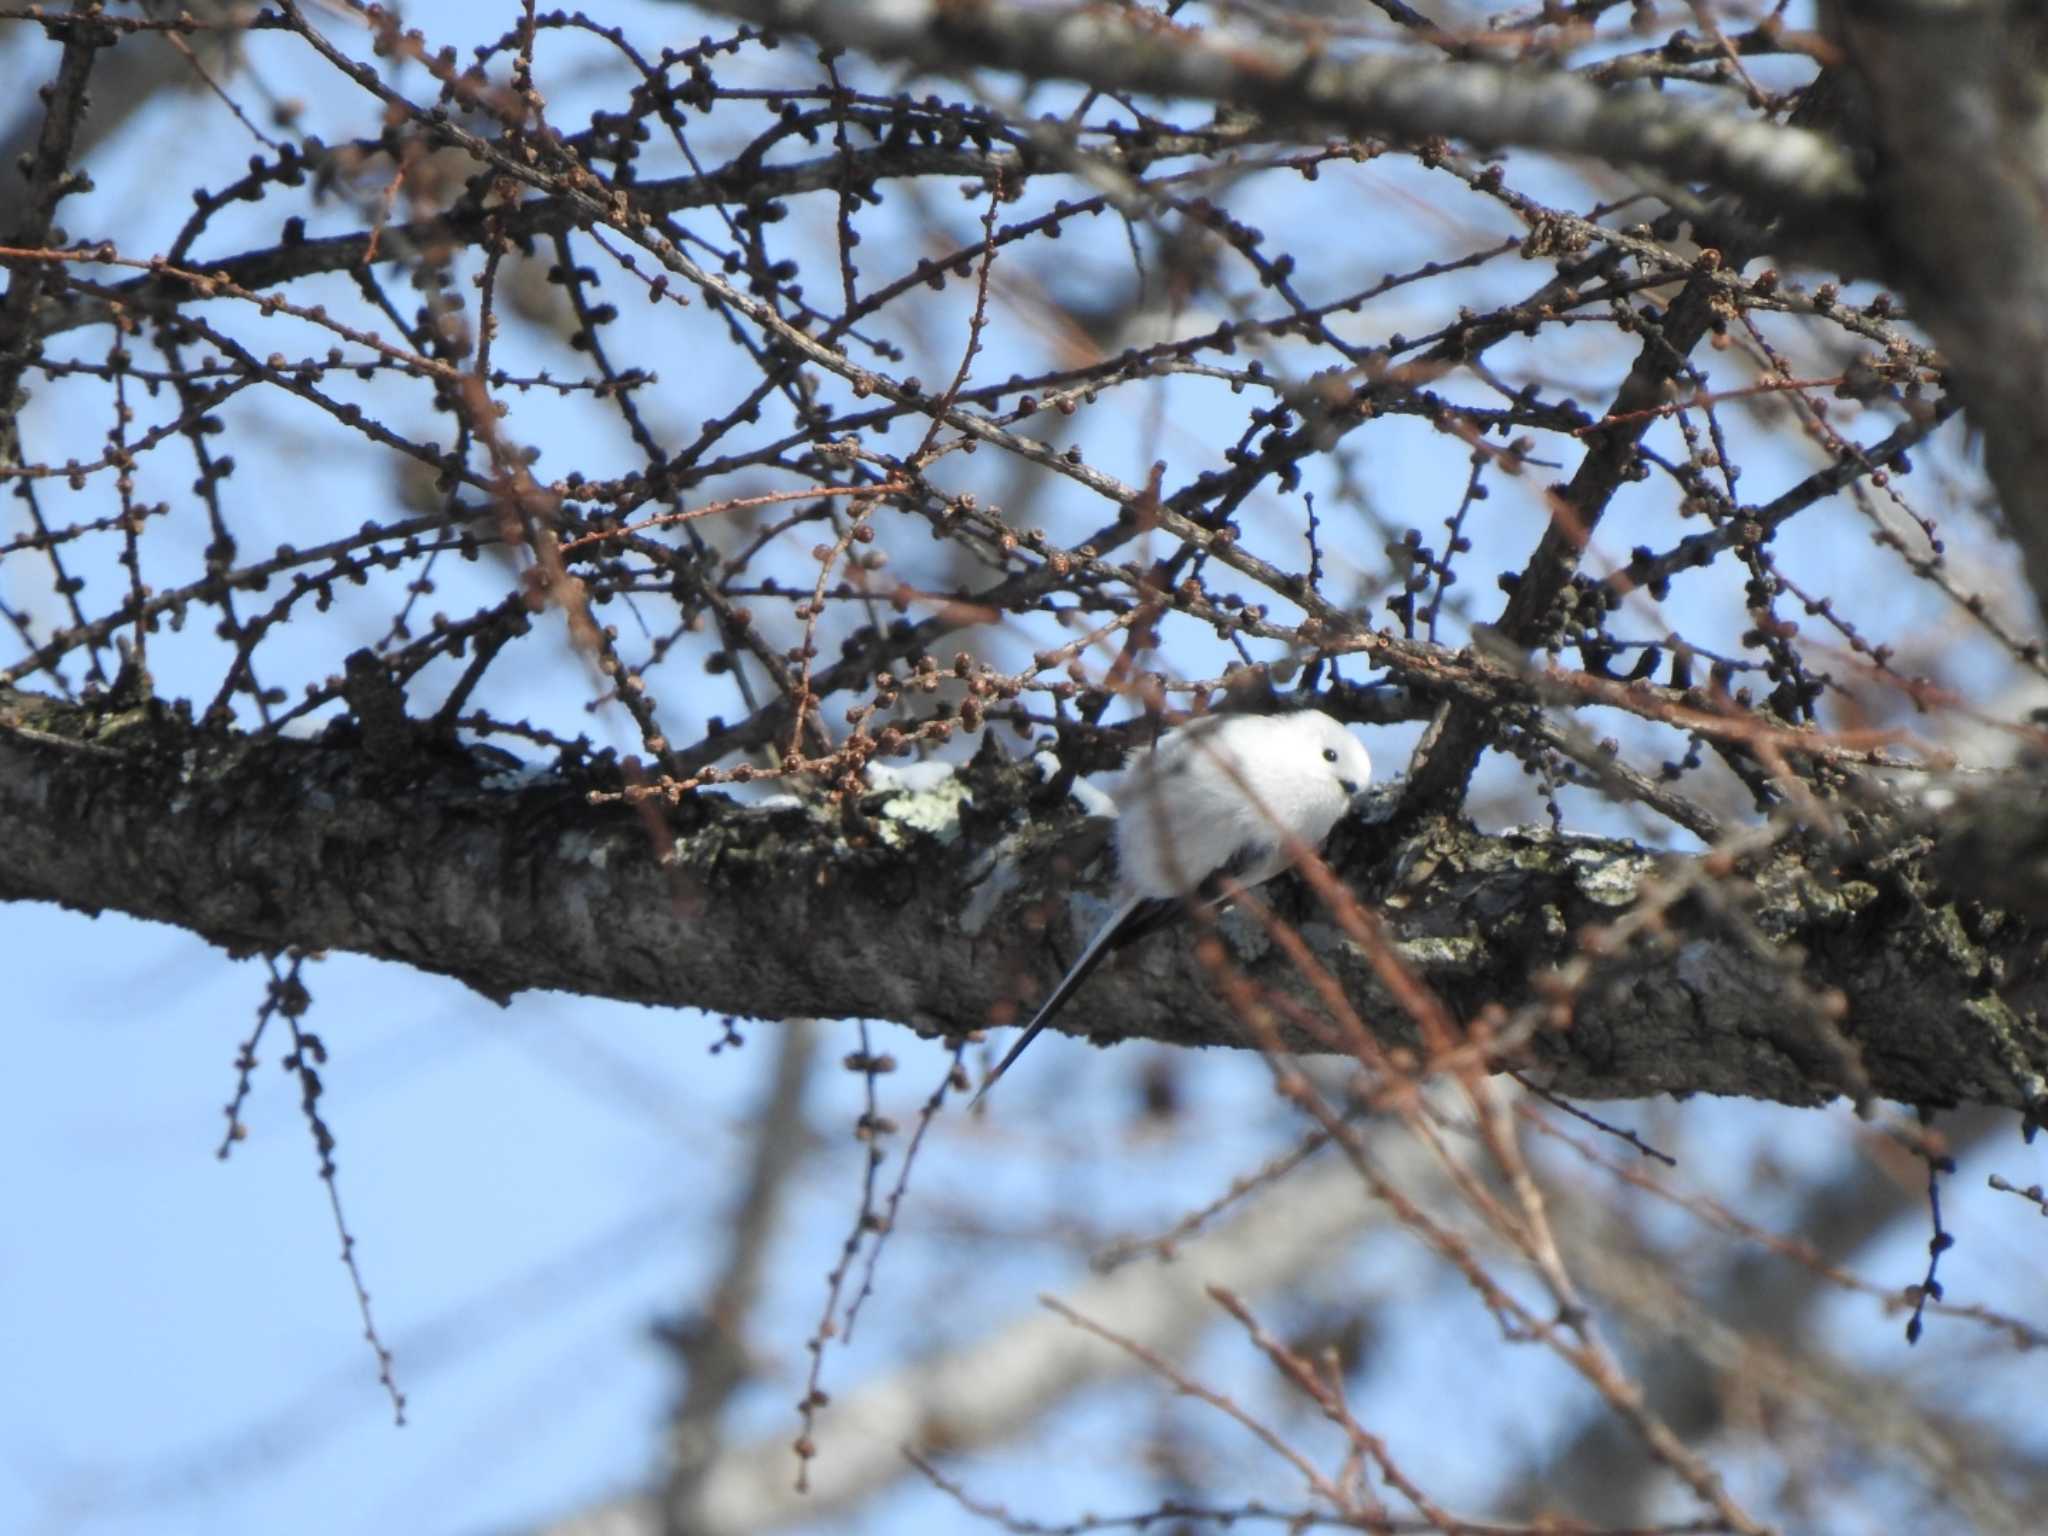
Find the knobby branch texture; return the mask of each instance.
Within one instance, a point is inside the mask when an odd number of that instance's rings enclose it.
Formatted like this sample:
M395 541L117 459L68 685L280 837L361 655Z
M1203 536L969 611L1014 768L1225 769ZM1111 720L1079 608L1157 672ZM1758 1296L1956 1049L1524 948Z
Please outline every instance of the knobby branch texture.
M991 752L945 783L826 804L744 805L714 793L685 801L665 866L650 856L646 824L627 807L588 803L617 777L519 774L424 736L370 743L349 727L320 742L220 736L145 702L113 716L0 690L0 899L54 901L178 924L234 950L343 949L448 974L499 1000L532 987L753 1016L862 1014L956 1036L979 1029L1049 987L1107 898L1099 837L1026 766ZM1335 842L1335 870L1377 911L1402 966L1464 1017L1500 1019L1500 1062L1575 1096L1630 1096L1699 1091L1812 1103L1846 1091L1921 1103L2037 1104L2048 1091L2048 1034L2032 1021L2048 997L2034 929L1975 909L1929 905L1929 882L1910 862L1879 856L1862 866L1788 847L1762 853L1734 881L1699 858L1655 857L1622 841L1532 831L1489 837L1447 822L1399 838L1362 815ZM1192 1046L1249 1044L1180 934L1156 936L1100 975L1071 1008L1067 1027L1106 1041L1141 1038ZM1419 1043L1373 963L1296 890L1283 892L1310 946L1388 1045ZM1254 924L1234 918L1222 935L1251 978L1306 997L1287 960ZM1333 1043L1300 1023L1283 1030L1288 1047L1313 1052Z
M1898 284L1914 296L1916 313L1943 344L1986 435L1991 473L2026 556L2034 592L2048 606L2048 438L2038 408L2048 388L2048 270L2036 257L2048 239L2048 29L2037 9L2005 0L1907 0L1824 4L1828 36L1808 42L1816 56L1839 61L1837 87L1854 105L1832 125L1857 131L1834 139L1799 126L1749 122L1654 91L1611 93L1573 74L1523 74L1479 60L1468 39L1432 26L1402 4L1386 8L1459 62L1336 54L1323 27L1275 40L1163 23L1145 11L987 0L713 0L715 8L757 23L937 69L1002 68L1041 80L1244 104L1269 120L1335 124L1356 133L1455 138L1484 147L1521 146L1639 165L1676 180L1708 183L1770 212L1779 253L1817 255L1841 273ZM1708 219L1726 244L1747 239L1741 224ZM1673 65L1689 50L1667 46Z
M1843 148L1813 133L1750 121L1649 93L1612 93L1564 72L1524 75L1470 59L1451 64L1398 56L1349 55L1326 48L1310 27L1308 39L1256 37L1233 29L1178 25L1154 12L1085 4L1042 5L1000 0L716 0L710 7L767 27L801 32L836 45L939 69L989 67L1040 79L1076 80L1097 88L1242 104L1276 120L1328 125L1353 132L1416 138L1445 134L1487 146L1513 145L1639 161L1666 175L1759 194L1785 212L1816 219L1850 215L1863 188Z
M1349 1050L1382 1077L1464 1052L1576 1092L2039 1105L2045 664L2035 599L2048 585L2040 367L2038 25L2016 7L1829 6L1810 35L1761 12L1670 26L1600 3L1431 23L1397 0L1363 11L862 0L514 12L503 33L459 51L376 6L4 13L5 42L47 88L16 103L22 175L0 190L0 764L0 894L171 920L238 950L347 948L458 976L495 997L538 986L754 1015L861 1014L956 1036L1016 1018L1070 957L1106 877L1068 791L1180 717L1312 702L1370 731L1383 790L1330 849L1339 877L1201 933L1159 940L1096 980L1061 1026L1088 1035ZM118 124L175 109L190 195L173 208ZM95 99L151 49L184 58L200 85L150 109ZM1983 432L1988 489L1958 418Z

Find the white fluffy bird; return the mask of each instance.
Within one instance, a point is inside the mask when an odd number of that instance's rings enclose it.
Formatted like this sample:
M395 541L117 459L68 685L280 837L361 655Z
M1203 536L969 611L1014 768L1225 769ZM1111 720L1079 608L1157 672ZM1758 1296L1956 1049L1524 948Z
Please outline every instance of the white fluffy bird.
M1154 749L1134 752L1117 799L1118 903L975 1097L977 1105L1102 959L1184 904L1218 901L1225 876L1249 889L1289 868L1291 844L1317 850L1370 776L1367 750L1343 724L1323 712L1311 710L1277 716L1233 715L1205 717L1164 734Z

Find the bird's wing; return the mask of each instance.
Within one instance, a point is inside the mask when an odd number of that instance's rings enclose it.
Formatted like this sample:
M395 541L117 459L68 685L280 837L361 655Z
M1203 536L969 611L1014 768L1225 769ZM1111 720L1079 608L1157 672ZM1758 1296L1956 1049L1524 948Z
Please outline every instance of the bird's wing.
M1277 833L1275 841L1253 840L1240 844L1225 861L1210 872L1196 889L1197 904L1214 905L1225 900L1225 881L1234 881L1246 887L1262 884L1287 867L1284 849L1277 840Z
M1216 907L1224 903L1226 879L1247 886L1258 885L1276 873L1275 862L1279 850L1266 843L1251 843L1242 846L1204 879L1187 898L1141 898L1117 932L1103 941L1103 956L1128 946L1168 925L1193 907Z
M1179 903L1146 901L1143 897L1131 896L1126 899L1101 926L1026 1027L1022 1034L980 1088L970 1106L975 1107L1042 1030L1102 959L1126 941L1124 929L1135 918L1140 918L1145 908L1152 906L1172 907Z

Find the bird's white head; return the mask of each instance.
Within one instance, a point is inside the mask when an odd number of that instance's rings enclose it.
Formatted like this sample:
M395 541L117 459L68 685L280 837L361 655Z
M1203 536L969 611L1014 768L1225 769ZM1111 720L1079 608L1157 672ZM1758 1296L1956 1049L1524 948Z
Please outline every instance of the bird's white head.
M1304 737L1341 788L1347 800L1363 791L1370 779L1371 765L1367 749L1345 725L1323 712L1311 710L1284 718Z

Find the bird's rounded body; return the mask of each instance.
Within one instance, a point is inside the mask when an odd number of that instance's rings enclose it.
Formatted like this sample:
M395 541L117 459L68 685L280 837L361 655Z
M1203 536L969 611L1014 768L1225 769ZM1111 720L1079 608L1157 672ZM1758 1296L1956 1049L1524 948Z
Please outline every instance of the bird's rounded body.
M1277 716L1232 715L1204 717L1169 731L1152 747L1134 752L1117 795L1118 903L976 1096L977 1104L1110 950L1141 931L1168 905L1200 904L1227 898L1226 879L1248 889L1286 870L1299 849L1317 850L1371 775L1368 752L1342 723L1317 710Z
M1261 883L1287 868L1289 840L1317 849L1371 775L1367 750L1340 722L1317 710L1281 716L1232 715L1207 717L1167 733L1155 748L1135 751L1116 799L1120 810L1116 835L1120 887L1128 894L1149 900L1188 895L1225 870L1246 887Z

